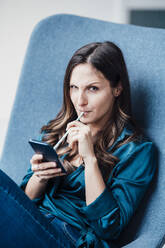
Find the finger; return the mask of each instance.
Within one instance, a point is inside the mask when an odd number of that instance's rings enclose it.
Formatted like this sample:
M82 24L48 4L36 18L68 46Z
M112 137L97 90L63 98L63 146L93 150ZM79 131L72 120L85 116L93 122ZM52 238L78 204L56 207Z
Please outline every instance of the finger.
M78 134L79 134L80 130L76 128L73 127L69 129L69 132L67 138L68 140L74 136Z
M76 125L74 125L74 120L73 122L68 123L66 129L67 130L72 127Z
M53 178L61 176L65 176L68 174L64 173L59 173L57 174L48 175L44 176L36 175L37 176L43 179L43 180L47 180Z
M39 164L35 163L32 163L31 170L32 168L32 171L46 170L52 168L56 168L57 167L57 163L55 162L45 162L41 163L37 163Z
M72 134L77 134L79 132L81 132L79 131L81 130L76 127L71 127L69 130L69 135Z
M61 176L66 176L68 174L66 173L59 173L54 175L48 176L50 178L48 179Z
M37 163L43 159L43 155L41 154L39 154L35 153L32 157L30 161L31 164L34 163L32 164Z
M51 175L55 176L61 174L59 173L63 173L62 172L61 168L58 168L54 169L53 171L53 169L41 171L37 171L36 170L35 175L40 177L53 176Z
M69 132L72 131L79 131L81 129L77 126L72 126L69 128Z
M70 132L68 136L68 140L73 139L71 138L75 137L79 135L79 132L77 131L74 131Z
M70 129L72 127L80 127L87 126L79 121L74 121L69 123L68 122L66 130Z
M79 136L77 134L76 136L72 136L69 140L68 145L70 148L74 149L74 147L78 145Z

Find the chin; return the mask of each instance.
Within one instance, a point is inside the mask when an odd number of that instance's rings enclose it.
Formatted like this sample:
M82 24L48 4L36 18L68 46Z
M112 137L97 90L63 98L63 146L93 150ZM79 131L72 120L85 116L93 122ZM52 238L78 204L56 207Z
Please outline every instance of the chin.
M84 119L80 121L84 124L88 124L91 123L87 120L84 120Z
M96 122L96 120L92 118L82 118L81 122L85 124L91 124Z

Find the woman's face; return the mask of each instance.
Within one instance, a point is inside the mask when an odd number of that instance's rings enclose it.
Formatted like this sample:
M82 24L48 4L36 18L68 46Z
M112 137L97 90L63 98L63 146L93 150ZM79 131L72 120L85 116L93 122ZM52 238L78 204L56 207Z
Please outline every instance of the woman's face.
M109 82L100 71L96 70L91 64L86 63L78 65L73 69L70 80L70 97L78 116L81 112L85 112L81 120L83 123L99 129L104 126L105 122L109 117L111 113L113 106L115 98L113 94L114 88L111 88Z

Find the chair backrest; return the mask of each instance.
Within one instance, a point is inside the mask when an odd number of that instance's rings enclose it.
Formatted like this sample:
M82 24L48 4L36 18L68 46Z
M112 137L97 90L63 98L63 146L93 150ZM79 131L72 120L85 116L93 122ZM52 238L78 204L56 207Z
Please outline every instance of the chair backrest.
M126 229L121 235L118 242L119 247L141 247L145 248L158 247L162 241L165 230L165 192L164 188L165 180L165 124L164 101L165 93L165 29L146 28L130 25L117 24L78 16L61 14L49 17L37 24L31 36L20 78L19 85L9 125L1 161L0 167L19 184L29 165L29 161L33 153L28 143L29 137L36 138L39 134L40 127L55 117L60 108L62 101L62 90L64 73L68 62L74 51L83 45L95 41L104 41L109 40L115 43L122 49L127 65L131 84L132 102L134 115L146 132L156 145L159 151L159 169L157 175L157 183L155 182L146 196L135 216Z

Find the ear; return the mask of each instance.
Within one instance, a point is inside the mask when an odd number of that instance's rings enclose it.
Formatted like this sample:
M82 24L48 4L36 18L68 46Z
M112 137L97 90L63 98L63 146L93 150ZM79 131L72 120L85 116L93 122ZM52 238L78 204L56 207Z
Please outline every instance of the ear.
M118 97L121 93L123 89L122 84L121 86L121 82L119 82L117 87L113 88L113 93L114 97Z

